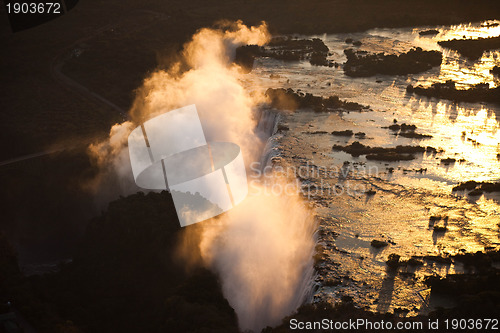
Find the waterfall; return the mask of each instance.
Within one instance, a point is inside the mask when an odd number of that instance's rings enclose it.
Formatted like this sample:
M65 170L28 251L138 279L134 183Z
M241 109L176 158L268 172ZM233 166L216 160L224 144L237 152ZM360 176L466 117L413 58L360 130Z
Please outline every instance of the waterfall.
M278 111L271 109L263 109L258 112L260 112L259 120L256 127L255 132L256 134L261 140L266 142L263 148L260 159L260 171L262 172L266 166L271 165L272 158L280 155L279 143L278 141L281 135L277 134L277 126L281 119L281 117Z

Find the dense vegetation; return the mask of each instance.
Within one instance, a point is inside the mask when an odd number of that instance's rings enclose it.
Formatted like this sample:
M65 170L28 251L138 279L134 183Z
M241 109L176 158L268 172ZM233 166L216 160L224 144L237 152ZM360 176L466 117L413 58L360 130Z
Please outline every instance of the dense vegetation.
M0 167L0 182L2 186L0 193L0 201L2 205L2 217L0 221L0 230L5 232L9 236L9 240L18 247L21 261L30 263L35 262L47 262L71 257L75 249L75 240L81 237L83 231L90 218L99 212L100 207L96 207L95 203L96 199L88 192L82 190L82 184L92 178L96 171L92 167L84 146L67 151L55 153L7 165Z
M17 309L41 332L238 332L234 311L222 296L218 278L202 266L194 264L201 255L195 247L187 258L176 256L176 249L182 244L183 234L187 229L180 229L170 193L163 192L146 194L140 193L112 202L106 212L91 221L73 262L61 266L60 272L27 278L20 276L15 256L5 239L0 237L0 262L2 271L0 283L1 301L10 300Z

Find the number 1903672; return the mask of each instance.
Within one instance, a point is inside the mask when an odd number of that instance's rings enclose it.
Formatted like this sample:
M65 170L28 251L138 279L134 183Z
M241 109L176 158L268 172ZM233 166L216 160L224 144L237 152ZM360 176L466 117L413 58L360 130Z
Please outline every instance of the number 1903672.
M446 319L444 321L446 329L458 330L473 330L477 331L482 330L499 330L499 319L450 319L452 320Z
M13 2L5 4L8 14L62 14L61 7L61 3L57 2Z

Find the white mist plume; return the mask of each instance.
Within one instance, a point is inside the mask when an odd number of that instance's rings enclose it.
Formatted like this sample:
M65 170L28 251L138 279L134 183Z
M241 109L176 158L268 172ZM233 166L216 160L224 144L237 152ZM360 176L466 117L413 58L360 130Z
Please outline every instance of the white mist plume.
M224 294L237 313L240 329L258 332L265 326L278 324L282 318L296 309L305 299L307 290L306 286L312 279L312 254L314 249L313 226L311 215L298 196L250 194L245 201L219 218L219 224L202 223L202 238L200 246L204 263L220 276ZM225 30L201 29L184 48L183 59L168 70L158 70L145 80L130 112L131 118L135 123L127 122L113 127L108 141L93 145L88 149L102 169L114 169L116 174L131 180L130 164L127 160L127 137L131 130L141 122L167 111L191 104L196 104L207 141L227 141L236 143L241 147L246 164L259 160L263 144L255 133L256 121L253 116L253 110L262 98L249 95L239 80L241 74L236 65L229 65L236 47L243 44L264 44L270 39L265 24L249 28L238 21ZM186 71L181 70L186 63L190 69Z
M302 199L293 195L280 195L254 189L256 194L251 195L241 204L222 216L222 229L210 225L205 227L201 244L202 255L221 276L223 285L223 293L238 315L240 329L258 332L264 327L277 325L285 316L290 314L302 304L310 292L313 272L312 258L314 250L314 225L311 212L304 207Z
M134 120L142 121L164 112L191 104L195 104L197 108L207 141L229 141L237 144L244 149L244 157L248 160L260 151L261 147L256 142L253 131L255 126L252 109L259 100L254 97L249 96L240 83L238 66L230 66L230 59L237 46L250 43L262 45L269 40L269 35L265 24L249 28L240 22L236 22L226 31L205 28L197 32L189 43L185 45L182 55L184 61L191 69L181 73L182 63L174 64L168 71L161 70L154 73L146 79L143 86L140 90L138 98L132 109L131 114Z

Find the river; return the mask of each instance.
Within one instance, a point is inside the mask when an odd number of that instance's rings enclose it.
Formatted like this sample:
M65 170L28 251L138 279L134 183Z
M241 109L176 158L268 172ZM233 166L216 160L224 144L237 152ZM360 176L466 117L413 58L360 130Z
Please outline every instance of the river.
M370 106L362 112L318 113L308 110L281 113L279 122L290 130L277 132L271 139L274 146L274 161L284 168L311 171L299 178L301 186L319 221L319 251L324 253L323 260L317 264L316 284L313 301L335 302L349 296L356 305L380 312L404 311L410 315L424 314L438 306L453 306L451 300L430 296L430 290L424 283L425 276L464 272L465 268L458 263L444 264L425 259L422 266L405 268L398 274L387 269L386 260L392 252L407 260L410 256L451 255L462 252L473 252L500 247L500 194L495 192L477 197L452 192L452 186L469 180L500 181L500 106L482 103L457 103L445 100L421 98L406 93L407 84L426 86L453 78L459 88L466 88L473 84L485 82L494 87L500 85L500 79L490 74L489 70L500 63L500 50L485 52L479 61L470 61L454 51L441 48L436 42L455 38L496 36L500 34L500 26L473 23L463 25L392 29L373 29L366 32L312 36L297 36L303 38L320 37L330 49L330 60L340 63L347 61L342 50L352 46L344 42L346 38L362 41L360 49L370 52L401 53L415 47L443 52L443 64L422 74L394 76L382 75L366 78L351 78L344 75L342 68L313 66L306 62L287 62L266 58L258 58L251 73L243 80L248 89L288 88L325 97L336 95L343 99ZM346 145L356 141L375 147L393 147L399 145L431 146L438 150L437 154L425 153L412 161L388 162L369 161L363 156L355 157L343 152L332 151L332 144ZM396 122L417 125L419 133L431 135L429 139L415 139L396 136L386 127ZM367 134L364 138L334 136L329 132L348 129ZM369 244L375 239L387 242L388 246L377 250ZM436 28L440 32L433 36L420 36L419 31ZM457 163L445 164L439 160L453 157ZM434 225L446 227L446 232L435 232ZM441 216L442 220L432 221L431 216ZM367 190L375 191L375 195L366 195Z

